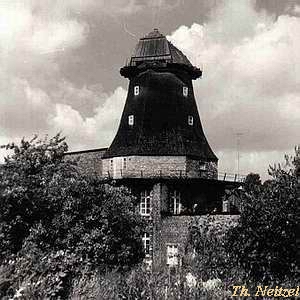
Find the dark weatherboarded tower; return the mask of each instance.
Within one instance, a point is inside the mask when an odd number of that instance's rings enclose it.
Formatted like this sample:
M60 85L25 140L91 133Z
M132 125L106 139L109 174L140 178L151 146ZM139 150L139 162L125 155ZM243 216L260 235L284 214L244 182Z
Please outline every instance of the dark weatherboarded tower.
M111 145L103 157L104 171L110 172L111 176L115 178L121 176L121 171L129 176L139 176L142 172L145 177L154 176L157 171L166 176L177 173L189 177L202 176L206 172L208 176L212 177L216 176L217 168L217 158L211 149L204 134L199 116L193 91L192 80L200 77L202 73L200 69L193 67L185 55L168 41L158 30L153 31L139 41L128 65L121 69L121 74L130 80L126 102L118 131ZM122 167L126 163L126 170Z
M194 96L192 81L202 76L202 71L191 64L184 54L168 41L158 30L154 29L151 33L140 39L128 64L120 70L121 75L129 79L129 85L127 98L117 134L109 148L74 152L67 155L80 158L79 166L83 172L100 175L105 180L114 180L120 185L126 185L136 196L137 201L136 206L140 214L148 220L149 226L142 238L145 247L146 261L155 269L164 268L168 266L175 269L183 263L186 256L186 248L189 226L194 221L200 221L204 219L207 213L214 214L216 219L227 222L230 216L227 208L222 201L226 189L230 189L239 185L240 178L236 176L229 182L223 174L221 181L217 168L218 160L208 143L203 131Z

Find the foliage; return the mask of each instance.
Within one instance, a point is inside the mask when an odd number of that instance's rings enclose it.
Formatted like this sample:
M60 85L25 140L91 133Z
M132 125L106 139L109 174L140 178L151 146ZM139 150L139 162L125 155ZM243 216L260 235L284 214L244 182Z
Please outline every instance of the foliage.
M244 182L244 186L243 187L246 192L250 192L253 191L261 186L262 184L259 174L251 173L247 175Z
M64 152L68 149L65 140L59 135L49 139L40 140L36 137L30 141L22 140L20 145L10 144L5 147L13 152L6 159L0 170L0 263L1 267L0 288L0 297L12 294L25 283L27 291L29 286L34 297L51 298L66 297L74 279L80 275L87 268L96 272L103 273L118 267L120 271L124 271L141 262L143 258L143 249L140 238L145 224L135 211L133 203L134 199L127 189L103 184L98 177L88 178L79 173L75 163L64 158ZM43 296L34 294L43 293Z
M202 220L195 223L190 227L190 235L189 242L195 253L191 263L193 271L201 280L206 281L214 278L218 278L224 281L225 285L230 285L232 282L236 282L237 278L241 278L240 270L236 266L236 261L232 259L226 248L226 236L231 227L235 226L238 218L226 218L226 220L216 219L216 216L209 215L202 218Z
M248 185L248 189L242 194L243 208L239 220L238 225L230 230L228 237L227 251L232 254L232 259L237 259L239 265L243 267L249 280L253 282L277 283L281 283L288 278L291 282L296 278L297 266L296 258L297 254L296 234L297 234L299 218L299 198L297 198L297 178L295 174L295 169L299 166L300 152L298 147L294 158L286 157L285 166L278 165L270 168L269 173L273 178L263 185L257 184Z
M142 265L124 274L113 272L103 275L85 275L74 285L74 289L71 295L72 299L90 299L113 300L131 299L142 300L163 299L170 300L209 299L223 299L226 293L220 280L212 280L205 282L195 280L195 285L190 285L188 278L184 272L178 270L173 274L169 274L165 272L150 272L145 269L145 266Z

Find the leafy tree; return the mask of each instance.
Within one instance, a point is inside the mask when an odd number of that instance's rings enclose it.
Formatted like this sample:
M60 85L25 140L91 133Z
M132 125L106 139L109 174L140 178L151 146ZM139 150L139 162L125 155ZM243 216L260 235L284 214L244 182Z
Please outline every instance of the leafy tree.
M254 282L280 283L288 279L292 280L296 278L297 264L296 258L297 254L296 236L299 222L299 199L297 196L297 179L295 171L298 166L299 168L300 154L298 147L294 159L286 156L285 166L278 165L270 168L269 173L273 178L263 185L257 184L249 184L246 192L242 195L243 208L239 220L238 225L230 230L228 237L227 251L232 254L233 259L237 259L240 264L248 274L248 279Z
M1 293L1 279L0 283L0 296L16 289L18 282L29 282L34 291L47 293L42 297L66 297L73 280L78 276L83 268L102 273L117 268L124 270L128 269L137 264L143 259L143 248L140 238L145 224L134 209L134 199L126 188L119 188L102 183L100 179L96 177L90 178L82 175L76 167L76 163L65 159L64 153L68 150L64 139L59 134L50 139L46 138L41 140L36 137L29 141L23 139L20 145L10 144L4 146L11 152L0 169L0 268L5 284Z
M259 174L251 173L247 175L244 182L244 187L243 187L246 192L250 192L260 188L262 184L261 181L260 176Z
M231 282L236 283L236 279L241 277L240 272L236 266L236 261L231 258L226 248L226 236L228 232L237 222L237 217L223 219L216 216L207 215L197 222L192 224L190 228L189 244L191 245L194 251L194 257L190 263L193 267L193 273L197 275L201 280L205 281L218 278L224 281L228 286Z

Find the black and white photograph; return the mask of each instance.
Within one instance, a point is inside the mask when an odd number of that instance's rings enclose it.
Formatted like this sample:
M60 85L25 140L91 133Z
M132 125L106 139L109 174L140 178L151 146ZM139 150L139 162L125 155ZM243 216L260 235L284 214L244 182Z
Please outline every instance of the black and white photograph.
M300 0L0 0L0 300L222 300L247 299L252 300L300 299Z

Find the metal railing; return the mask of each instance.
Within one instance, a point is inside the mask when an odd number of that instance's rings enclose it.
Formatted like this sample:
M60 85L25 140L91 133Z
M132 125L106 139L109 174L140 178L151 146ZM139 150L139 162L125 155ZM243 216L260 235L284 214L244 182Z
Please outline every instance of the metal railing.
M244 175L237 174L224 172L218 172L203 170L196 171L176 170L133 170L121 169L119 170L109 171L104 174L103 173L104 177L111 179L139 178L158 179L156 178L169 179L183 179L200 178L213 179L222 181L237 182L242 182L246 179Z
M245 175L230 173L222 172L218 172L218 180L234 182L244 182L246 177Z

